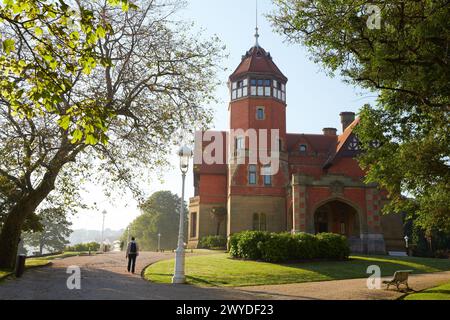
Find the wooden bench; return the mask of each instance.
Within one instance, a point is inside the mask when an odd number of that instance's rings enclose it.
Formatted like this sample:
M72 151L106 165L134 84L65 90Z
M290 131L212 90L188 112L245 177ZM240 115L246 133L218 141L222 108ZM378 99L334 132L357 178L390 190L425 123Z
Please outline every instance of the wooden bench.
M408 290L410 289L408 283L409 274L413 272L412 270L399 270L394 273L393 279L392 279L388 281L383 281L383 284L387 284L387 289L389 289L389 286L394 285L398 288L396 289L399 290L399 286L402 284L406 285L406 287Z

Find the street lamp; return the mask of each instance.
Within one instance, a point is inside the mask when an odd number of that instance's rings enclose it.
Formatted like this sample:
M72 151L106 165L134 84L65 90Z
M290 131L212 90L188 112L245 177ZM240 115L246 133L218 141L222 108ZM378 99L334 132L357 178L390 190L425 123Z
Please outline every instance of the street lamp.
M102 211L103 217L102 227L101 242L101 249L103 253L104 251L104 227L105 217L107 213L107 211L105 210Z
M174 275L172 279L172 283L177 284L181 284L185 283L185 262L184 239L184 201L185 179L186 174L189 168L189 161L193 154L191 148L184 146L179 149L178 154L180 158L180 168L182 175L182 193L180 209L179 231L178 240L178 246L176 250L175 265L175 270Z
M162 234L158 233L158 252L160 252L161 251L160 244L161 235Z
M409 247L408 240L409 242L409 238L407 235L404 237L406 250L407 255L409 255Z

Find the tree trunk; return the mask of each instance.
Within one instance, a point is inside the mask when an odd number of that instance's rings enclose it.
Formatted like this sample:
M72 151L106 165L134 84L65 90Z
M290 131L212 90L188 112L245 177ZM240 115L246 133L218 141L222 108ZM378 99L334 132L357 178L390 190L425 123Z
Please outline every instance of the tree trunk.
M20 239L21 229L26 217L30 212L24 206L19 203L11 209L4 224L0 234L0 268L13 269L15 265L18 247Z
M23 225L27 216L33 213L39 205L48 195L54 188L54 184L57 174L53 173L47 173L39 187L27 195L22 197L11 209L7 215L7 217L0 234L0 268L13 269L15 265L20 236Z
M217 230L216 235L219 236L220 235L220 231L221 221L219 221L217 225Z
M15 265L17 252L21 231L26 218L35 211L37 207L41 204L55 187L55 181L60 171L65 164L71 161L75 161L77 155L85 146L79 146L76 148L69 142L66 135L62 139L60 148L49 163L47 167L49 168L44 175L40 183L36 189L28 190L24 192L20 200L18 200L8 213L0 234L0 268L13 269Z

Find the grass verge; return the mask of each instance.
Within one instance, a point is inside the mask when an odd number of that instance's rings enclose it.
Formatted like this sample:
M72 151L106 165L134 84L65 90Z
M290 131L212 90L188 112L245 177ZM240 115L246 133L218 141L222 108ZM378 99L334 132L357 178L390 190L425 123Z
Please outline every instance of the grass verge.
M186 257L186 279L189 284L204 286L241 286L264 285L294 283L359 278L364 278L368 276L367 269L369 265L377 265L381 268L382 276L392 275L396 270L409 269L416 273L426 273L450 270L450 260L410 257L368 256L359 255L350 257L349 261L330 261L308 262L285 264L279 264L231 259L227 253ZM174 260L165 260L149 266L144 273L145 279L158 283L170 283L173 272Z
M65 253L54 255L42 257L31 257L26 259L26 269L45 266L49 264L50 264L51 260L64 258L81 255L86 253L82 252L65 252ZM1 280L9 276L14 273L13 271L2 269L0 269L0 280Z
M450 282L440 286L428 289L422 291L417 293L407 295L404 299L405 300L450 300Z

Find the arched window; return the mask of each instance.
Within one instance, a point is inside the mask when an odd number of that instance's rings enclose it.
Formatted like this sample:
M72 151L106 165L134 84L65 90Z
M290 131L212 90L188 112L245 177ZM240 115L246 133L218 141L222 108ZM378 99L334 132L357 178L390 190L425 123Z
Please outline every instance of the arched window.
M254 213L253 216L253 230L256 231L267 231L266 216L266 214L264 213Z

